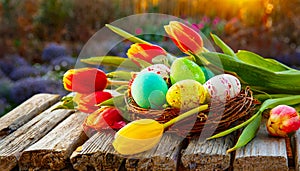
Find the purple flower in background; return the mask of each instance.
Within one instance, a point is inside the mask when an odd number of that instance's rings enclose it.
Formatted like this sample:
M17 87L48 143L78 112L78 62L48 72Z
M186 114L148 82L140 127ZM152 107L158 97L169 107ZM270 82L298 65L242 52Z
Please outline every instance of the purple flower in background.
M65 70L73 68L76 62L76 59L70 56L63 56L59 57L51 61L52 66L53 64L54 70L59 70L63 69Z
M7 102L6 99L0 98L0 118L6 111L6 109L10 106Z
M17 81L12 87L10 91L10 97L12 101L18 104L22 103L23 102L35 94L40 93L50 93L64 95L67 93L63 88L63 83L55 80L47 80L43 78L39 77L36 78L25 78Z
M215 17L212 23L214 27L215 26L218 25L220 22L221 21L219 17Z
M11 80L15 81L28 77L35 77L40 75L40 72L36 69L30 66L26 66L18 68L17 68L12 72L11 73L9 76L11 79Z
M29 66L29 63L22 57L18 55L9 55L7 56L6 56L2 59L0 61L0 70L2 70L2 71L5 75L9 75L14 69L20 67Z
M44 49L42 53L42 60L48 62L50 62L52 60L62 56L67 56L67 51L65 47L64 46L53 43L50 44L46 47Z

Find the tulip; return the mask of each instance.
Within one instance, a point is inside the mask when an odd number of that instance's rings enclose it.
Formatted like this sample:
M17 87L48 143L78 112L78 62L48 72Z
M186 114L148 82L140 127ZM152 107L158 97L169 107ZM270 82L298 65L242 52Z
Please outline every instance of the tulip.
M165 30L170 37L179 49L183 52L189 55L192 53L197 54L203 51L203 41L200 35L195 31L191 28L182 23L175 21L171 21L169 24L169 25L164 26Z
M111 93L102 91L96 91L98 92L89 93L91 94L86 94L76 93L73 99L73 100L77 105L77 109L80 111L87 113L91 113L100 108L96 106L96 105L102 102L111 98L113 98L112 97Z
M122 128L115 134L115 138L113 142L113 146L118 153L125 155L130 155L146 151L154 147L160 140L163 134L164 129L185 118L191 116L191 115L207 109L209 105L205 104L207 105L202 105L198 107L184 113L178 116L163 124L151 119L142 119L133 121L128 124Z
M103 71L96 68L83 68L79 69L71 69L66 72L63 77L63 82L65 90L77 92L85 94L90 93L97 91L101 91L105 89L107 85L107 79L106 75Z
M273 108L270 112L270 116L267 122L267 129L270 135L280 137L287 137L289 134L294 132L299 129L300 125L300 118L296 110L292 107L285 105L278 105L277 107Z
M118 109L114 107L103 107L92 113L93 114L88 115L83 124L83 128L86 134L90 136L90 134L91 136L94 132L99 131L106 129L111 129L118 130L125 126L126 124Z
M153 62L153 58L160 56L167 56L167 54L165 50L159 46L155 45L140 43L136 43L131 45L127 52L127 56L132 60L138 65L139 65L139 61L136 59L140 59L152 64Z

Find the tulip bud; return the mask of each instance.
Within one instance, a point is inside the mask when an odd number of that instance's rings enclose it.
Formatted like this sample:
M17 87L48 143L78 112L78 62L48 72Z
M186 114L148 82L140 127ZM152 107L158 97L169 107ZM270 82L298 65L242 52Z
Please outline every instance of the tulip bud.
M114 107L103 107L92 113L93 114L88 115L83 124L83 128L86 134L90 136L96 132L96 131L100 131L106 129L112 129L116 130L120 129L126 125L126 124L118 109Z
M270 112L270 116L267 122L267 129L270 135L275 136L281 137L285 137L289 135L288 134L293 132L299 129L300 125L300 118L296 110L292 107L285 105L278 105L277 107L273 108Z
M134 59L140 59L150 63L153 63L152 59L159 56L165 56L166 58L167 54L166 51L162 48L160 46L147 44L139 43L134 43L136 44L132 44L128 50L127 54L128 58L132 59L137 65L139 65L138 61Z
M112 97L111 93L102 91L98 91L93 93L88 94L84 94L76 93L75 97L74 95L73 101L78 105L77 108L79 110L86 113L91 113L100 108L96 106L96 105L102 102L111 98L113 98Z
M103 71L96 68L83 68L79 69L71 69L66 72L63 77L63 82L65 90L72 91L87 94L87 93L91 93L97 91L101 91L105 89L107 84L107 79L106 75Z
M148 119L140 119L129 123L118 131L115 136L115 140L113 142L113 146L117 152L118 151L121 154L125 155L129 155L138 153L146 151L154 147L160 140L162 136L164 130L164 126L158 122L154 120Z
M169 25L164 26L165 30L170 37L179 49L183 52L187 54L190 54L190 52L197 54L203 51L203 41L201 37L197 32L185 25L179 22L175 21L171 21L169 24Z

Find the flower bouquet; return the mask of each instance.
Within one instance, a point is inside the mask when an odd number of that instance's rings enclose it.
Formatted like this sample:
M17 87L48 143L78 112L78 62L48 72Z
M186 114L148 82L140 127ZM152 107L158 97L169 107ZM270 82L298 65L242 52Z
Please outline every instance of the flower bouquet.
M65 89L76 93L74 97L64 97L62 107L78 109L89 114L83 124L84 131L90 135L97 131L102 131L106 129L113 129L117 131L113 145L118 152L125 155L135 154L153 148L159 141L164 131L168 131L184 137L205 136L209 139L221 137L239 129L244 128L235 146L228 150L229 152L245 145L254 137L261 121L262 114L266 109L273 108L268 126L271 135L286 136L300 127L300 120L296 109L283 106L276 110L274 106L285 105L295 106L300 104L300 95L292 95L300 93L300 71L291 68L273 59L267 59L248 51L241 50L236 53L215 35L211 34L213 41L224 53L211 52L206 49L201 36L185 24L176 21L172 21L164 27L166 32L175 44L187 56L181 57L176 57L169 53L161 47L145 41L119 28L109 25L105 25L114 32L133 42L127 53L128 58L113 56L92 57L80 60L81 62L94 65L100 65L117 66L124 69L106 73L99 69L90 67L70 70L65 73L63 80ZM109 87L115 91L108 91ZM114 96L111 92L118 92Z

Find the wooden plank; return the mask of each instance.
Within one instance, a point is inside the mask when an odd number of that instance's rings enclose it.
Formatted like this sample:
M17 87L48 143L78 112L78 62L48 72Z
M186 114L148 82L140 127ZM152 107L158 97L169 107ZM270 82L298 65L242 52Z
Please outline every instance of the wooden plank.
M19 128L19 127L23 125L40 113L48 108L52 105L59 100L59 95L47 94L37 94L32 97L2 117L0 119L0 124L1 122L0 129L0 139L12 132Z
M36 170L47 169L56 170L60 170L66 168L70 163L69 158L74 150L81 145L88 139L83 130L81 126L83 122L87 115L87 114L80 112L76 112L70 116L62 122L50 132L41 139L36 143L31 146L24 151L23 151L19 161L19 166L21 170L29 170L31 169Z
M285 138L272 137L268 135L264 119L255 138L244 147L237 150L233 166L236 171L246 170L249 171L261 171L268 170L277 171L275 170L281 171L288 170L288 160L286 147Z
M178 164L179 154L182 146L182 142L183 138L177 136L177 135L165 133L162 138L158 145L150 150L127 158L125 166L127 171L146 170L154 171L158 170L163 171L170 171L177 170L178 166Z
M294 144L293 144L295 148L295 169L296 171L300 171L300 130L296 131L294 138Z
M114 138L114 132L99 132L101 133L97 133L88 140L81 146L76 149L71 156L70 159L74 169L83 171L83 170L87 171L92 170L118 170L121 166L124 159L123 157L117 155L117 153L114 149L112 145L112 142Z
M234 142L234 137L231 133L230 135L220 138L207 141L196 138L193 138L190 142L185 150L183 150L183 155L182 153L181 161L186 171L187 170L204 170L202 171L211 170L225 170L229 168L230 166L231 159L231 155L226 153L227 149L228 149L233 146Z
M57 104L38 115L27 123L25 124L14 132L10 134L0 141L0 170L10 170L17 165L17 161L20 155L23 150L36 142L45 135L53 128L59 123L73 112L72 110L68 110L60 109L52 111L58 104Z

